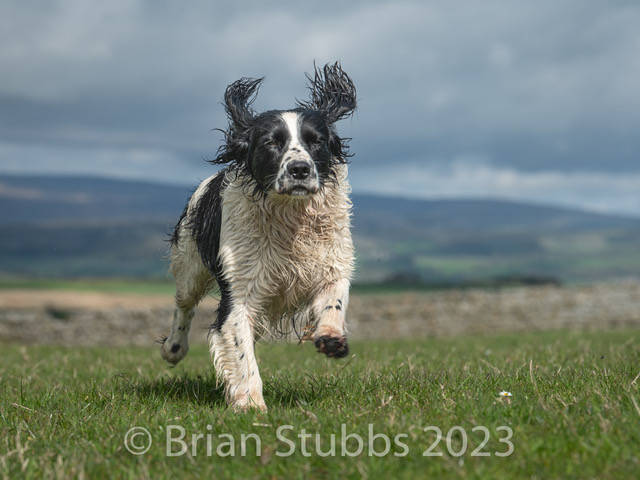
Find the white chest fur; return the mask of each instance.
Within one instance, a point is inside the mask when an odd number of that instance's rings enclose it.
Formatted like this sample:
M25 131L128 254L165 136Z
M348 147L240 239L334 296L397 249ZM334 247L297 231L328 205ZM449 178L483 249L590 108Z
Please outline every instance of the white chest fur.
M255 200L247 196L239 180L233 181L224 189L223 198L220 256L224 277L232 286L234 301L262 309L254 314L260 317L266 316L273 322L283 315L304 309L320 290L341 280L350 279L353 269L353 248L350 232L350 213L349 186L346 180L346 167L341 167L337 182L326 185L323 191L306 200L269 196L264 199Z

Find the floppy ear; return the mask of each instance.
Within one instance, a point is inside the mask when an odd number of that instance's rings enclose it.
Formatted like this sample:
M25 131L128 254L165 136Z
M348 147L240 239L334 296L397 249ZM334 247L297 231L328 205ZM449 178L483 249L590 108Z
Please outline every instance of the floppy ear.
M220 130L224 135L225 140L218 150L217 157L209 162L215 165L233 164L248 169L248 158L253 120L256 114L251 107L259 87L263 79L241 78L227 87L224 97L225 108L229 119L229 126L226 131Z
M224 98L226 111L235 129L243 131L250 127L255 114L251 107L263 78L256 79L243 77L227 87Z
M321 70L314 65L315 74L313 78L308 74L306 75L309 81L310 99L308 102L297 101L298 106L317 111L324 114L329 123L333 123L339 120L346 118L352 114L356 107L356 90L354 84L347 74L343 71L339 62L332 65L327 64Z

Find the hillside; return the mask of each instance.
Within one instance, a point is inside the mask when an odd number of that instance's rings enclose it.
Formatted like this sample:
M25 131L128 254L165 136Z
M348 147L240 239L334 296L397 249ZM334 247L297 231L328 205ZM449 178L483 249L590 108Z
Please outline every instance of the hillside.
M568 231L636 228L640 227L640 218L630 218L586 212L556 207L543 206L507 201L470 199L462 200L416 200L365 195L354 195L354 203L356 207L355 219L360 228L382 230L392 235L396 227L403 233L410 228L435 233L441 231L453 232L542 231Z
M0 225L26 225L51 221L124 220L148 218L172 219L180 214L187 198L195 188L133 181L85 177L42 177L0 175ZM598 214L567 209L496 200L418 200L354 194L353 198L355 209L354 221L358 228L366 230L383 230L389 233L397 227L403 231L413 229L423 232L451 231L560 230L566 231L611 228L639 228L640 219Z
M358 257L358 281L427 282L453 283L512 277L554 278L564 281L591 281L640 275L640 219L604 215L559 208L493 200L449 200L429 201L354 195L353 231ZM178 186L95 178L0 176L0 275L63 276L119 276L166 277L167 234L177 220L192 189Z
M141 182L97 178L75 177L46 177L0 176L0 225L28 225L58 222L89 222L93 220L126 221L142 219L169 220L180 213L191 192L190 188Z

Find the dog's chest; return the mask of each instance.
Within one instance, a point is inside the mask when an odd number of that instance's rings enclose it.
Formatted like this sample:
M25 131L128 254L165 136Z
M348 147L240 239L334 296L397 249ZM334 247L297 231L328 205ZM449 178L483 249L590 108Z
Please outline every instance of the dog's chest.
M231 190L224 193L220 255L224 276L231 282L234 292L252 302L258 300L267 310L278 311L289 310L302 306L321 289L329 284L351 276L353 251L349 229L349 215L348 200L345 195L343 208L331 208L322 202L302 208L302 204L276 204L251 200L240 192Z

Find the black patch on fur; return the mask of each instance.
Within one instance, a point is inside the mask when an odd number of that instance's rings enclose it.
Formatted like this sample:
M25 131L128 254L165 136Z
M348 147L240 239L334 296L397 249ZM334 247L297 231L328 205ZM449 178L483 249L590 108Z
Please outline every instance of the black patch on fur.
M190 201L188 202L174 230L171 240L172 245L178 245L181 229L190 229L195 241L202 260L209 271L219 282L220 278L221 268L217 259L218 255L222 216L222 202L221 193L224 188L227 169L223 169L206 186L204 192L195 204L191 215L187 215Z
M210 272L218 281L221 274L221 266L218 261L222 215L222 200L221 193L225 186L226 171L222 170L215 178L210 181L201 197L196 204L193 217L190 221L190 227L193 231L197 246L203 262Z
M217 318L211 328L219 332L231 311L230 290L228 282L223 278L221 265L218 259L222 218L222 199L221 194L226 186L226 176L233 173L229 173L230 167L220 171L206 186L204 191L194 206L191 215L187 216L189 202L183 212L171 238L171 243L175 246L179 241L181 229L188 229L196 243L202 262L217 282L221 297L217 310Z
M176 353L180 350L181 346L178 344L173 344L171 348L171 353Z
M218 283L221 294L221 298L216 312L217 314L215 322L211 326L211 330L219 333L230 314L232 308L232 304L229 284L223 279L218 279Z

